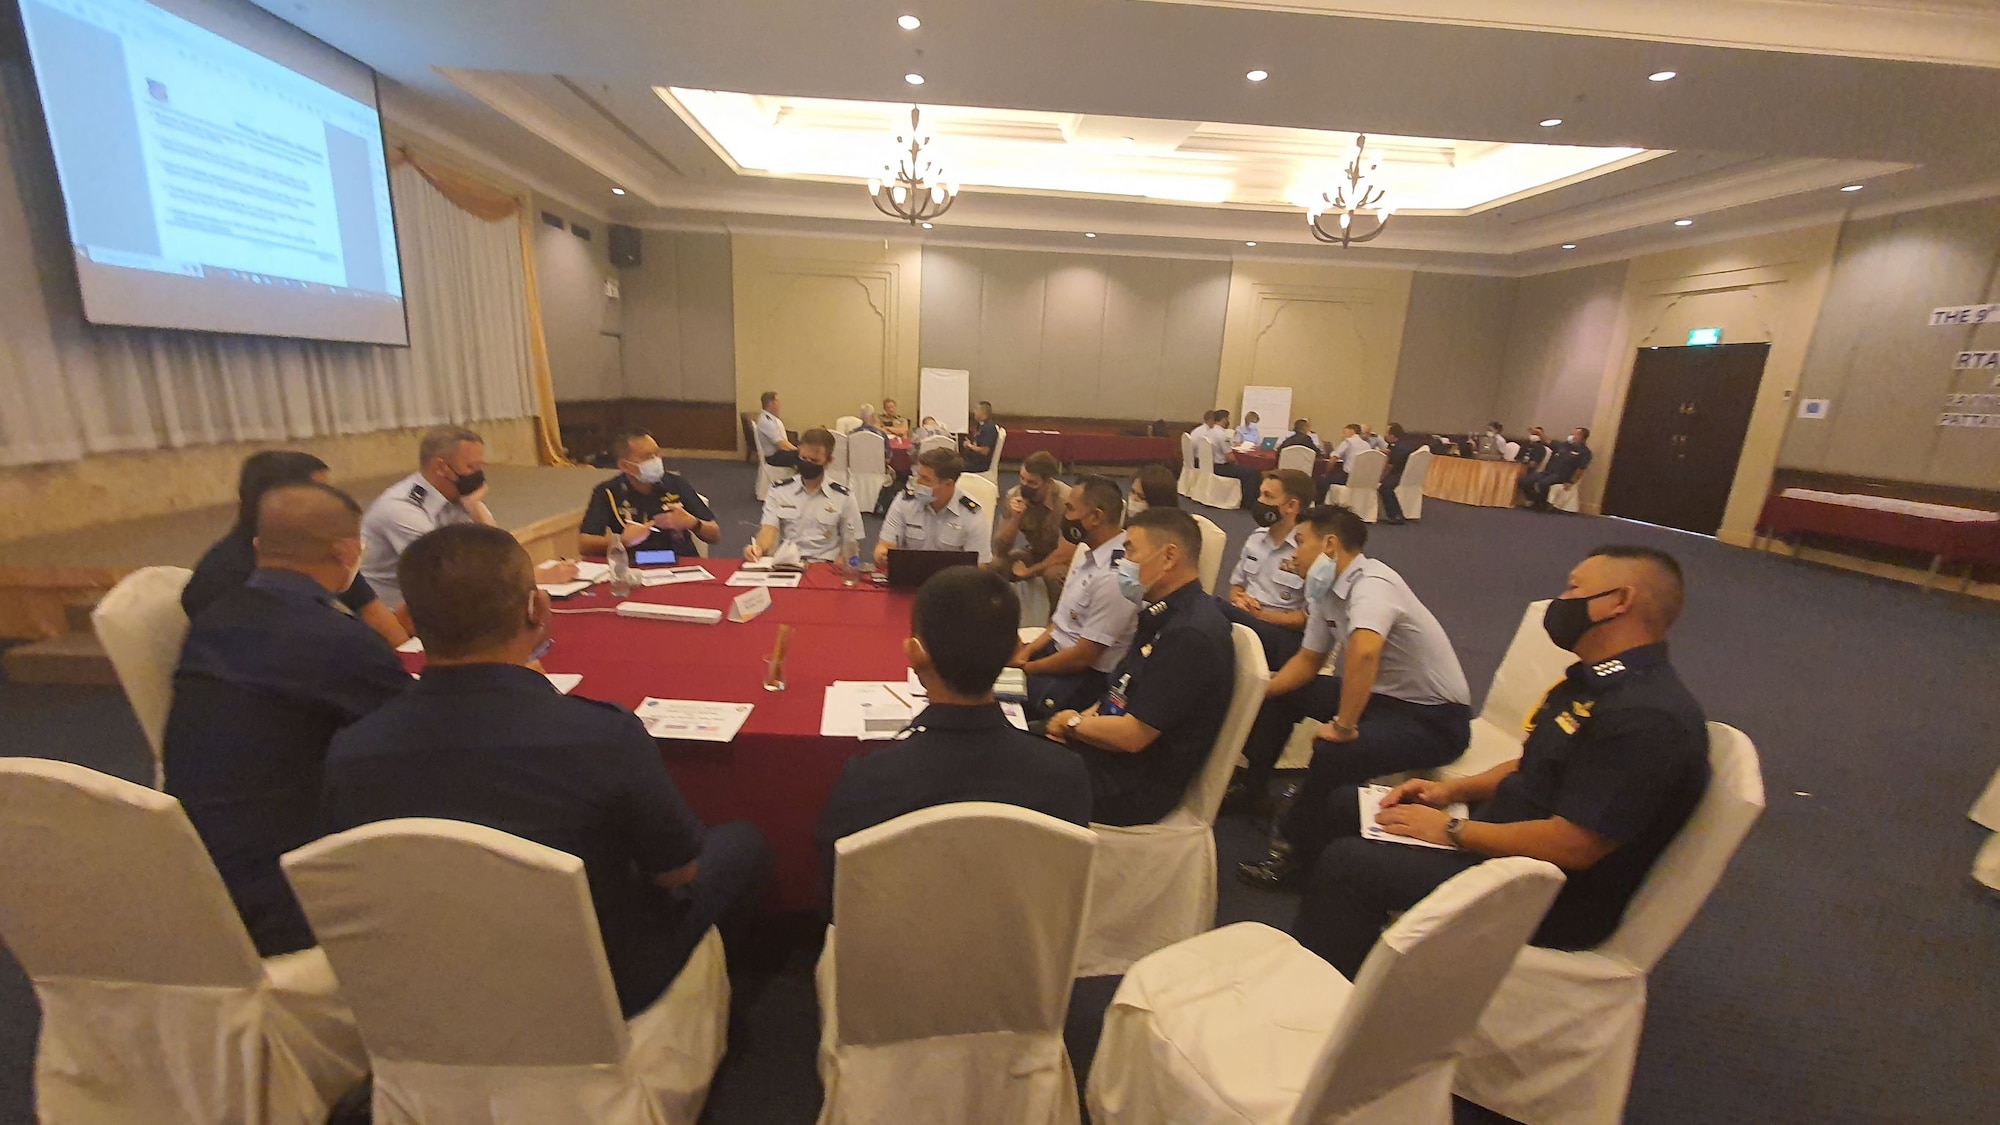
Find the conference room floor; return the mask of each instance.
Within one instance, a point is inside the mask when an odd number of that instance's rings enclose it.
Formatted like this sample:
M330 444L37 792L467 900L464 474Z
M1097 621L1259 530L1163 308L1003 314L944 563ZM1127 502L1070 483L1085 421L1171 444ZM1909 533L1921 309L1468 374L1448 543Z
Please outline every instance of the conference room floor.
M2000 606L1731 548L1705 538L1602 519L1429 504L1420 523L1376 530L1370 553L1397 567L1450 631L1476 696L1483 694L1526 602L1558 591L1567 568L1591 546L1616 539L1659 545L1677 553L1690 575L1689 607L1673 641L1677 666L1711 717L1745 729L1760 751L1770 806L1705 909L1657 969L1627 1119L1635 1123L2000 1121L1993 1033L2000 1024L2000 900L1968 879L1971 856L1984 835L1964 813L2000 760L2000 696L1991 680L2000 648ZM732 1042L703 1120L719 1124L811 1122L819 1101L810 937L800 932L793 946L737 962ZM144 743L115 689L0 686L0 754L58 756L135 779L146 772ZM11 958L0 956L0 1123L32 1121L30 1079L37 1018L33 993ZM1288 924L1295 897L1244 888L1227 872L1262 846L1249 822L1227 817L1218 828L1222 867L1220 920ZM695 461L675 464L715 501L725 529L722 550L741 550L757 518L747 465ZM1082 981L1072 1008L1072 1049L1082 1070L1115 980ZM1231 557L1252 526L1245 512L1207 513L1229 532ZM1460 1121L1489 1119L1461 1105Z

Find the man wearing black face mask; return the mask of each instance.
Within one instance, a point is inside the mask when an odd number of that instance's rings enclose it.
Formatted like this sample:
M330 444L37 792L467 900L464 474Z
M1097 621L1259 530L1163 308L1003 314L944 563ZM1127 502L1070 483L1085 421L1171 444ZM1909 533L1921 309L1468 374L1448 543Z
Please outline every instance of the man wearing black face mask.
M1569 950L1593 948L1611 935L1654 860L1685 824L1709 782L1705 716L1669 664L1665 638L1682 605L1681 569L1669 554L1647 547L1609 546L1595 552L1572 571L1562 596L1551 603L1543 622L1552 640L1580 657L1530 717L1522 757L1478 775L1441 781L1410 780L1384 795L1375 823L1388 833L1451 848L1437 851L1362 839L1355 789L1336 792L1330 809L1346 819L1315 865L1292 933L1345 975L1353 976L1393 913L1409 908L1447 878L1487 858L1519 855L1550 861L1565 871L1568 880L1532 939L1534 945ZM1446 807L1461 802L1474 807L1468 818L1453 817Z
M1311 477L1303 471L1290 469L1265 472L1252 513L1261 531L1251 533L1243 544L1223 601L1225 618L1253 629L1261 641L1269 667L1275 672L1299 650L1307 620L1304 577L1292 572L1288 563L1297 548L1298 515L1311 505L1317 489Z
M1100 476L1086 477L1070 490L1061 526L1064 539L1075 546L1069 573L1048 627L1018 648L1010 665L1023 668L1028 680L1027 713L1038 720L1063 709L1084 709L1102 693L1109 673L1122 662L1137 627L1137 608L1120 592L1115 571L1125 549L1123 492L1115 482Z
M369 507L361 522L364 551L361 571L386 607L399 608L404 600L397 578L397 564L404 550L419 537L438 527L468 523L495 526L495 520L483 501L487 490L483 439L475 432L459 426L438 426L425 432L420 441L418 471L385 489Z
M1052 454L1038 450L1024 459L1019 473L1020 483L1002 498L992 536L992 560L985 566L1013 582L1043 582L1050 607L1058 605L1074 548L1061 534L1062 515L1068 503L1070 487L1058 478L1059 466Z

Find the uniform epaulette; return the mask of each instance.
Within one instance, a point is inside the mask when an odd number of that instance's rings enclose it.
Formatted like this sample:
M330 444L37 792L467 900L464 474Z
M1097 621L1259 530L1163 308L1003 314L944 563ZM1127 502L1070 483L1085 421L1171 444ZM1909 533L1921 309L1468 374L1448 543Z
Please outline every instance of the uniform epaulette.
M1627 671L1627 666L1622 660L1614 658L1593 665L1590 670L1593 676L1600 679L1611 677Z
M978 501L969 495L961 495L960 502L967 512L976 513L980 511L981 507Z
M407 500L421 507L425 504L429 492L422 483L413 484L406 497Z
M829 481L826 486L842 495L849 495L849 489L845 486L836 482Z

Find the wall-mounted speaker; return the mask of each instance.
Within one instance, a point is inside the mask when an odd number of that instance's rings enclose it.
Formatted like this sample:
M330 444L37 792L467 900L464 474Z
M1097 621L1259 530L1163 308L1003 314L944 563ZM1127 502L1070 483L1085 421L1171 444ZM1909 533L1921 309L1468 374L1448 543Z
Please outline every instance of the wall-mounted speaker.
M642 263L642 237L640 229L612 223L607 229L609 260L615 268L638 268Z

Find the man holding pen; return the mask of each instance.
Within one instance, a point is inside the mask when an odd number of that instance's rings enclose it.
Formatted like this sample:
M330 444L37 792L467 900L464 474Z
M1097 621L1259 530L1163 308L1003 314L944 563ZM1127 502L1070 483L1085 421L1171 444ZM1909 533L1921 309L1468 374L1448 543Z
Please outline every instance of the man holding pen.
M618 528L630 551L674 551L678 559L695 555L695 540L714 544L720 537L720 527L710 507L681 475L665 469L656 440L642 431L630 431L613 438L612 451L617 458L620 475L594 488L579 529L579 548L584 554L601 555L608 551L613 527Z

